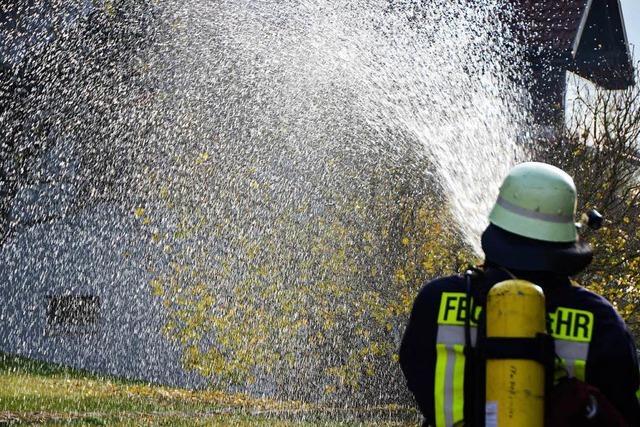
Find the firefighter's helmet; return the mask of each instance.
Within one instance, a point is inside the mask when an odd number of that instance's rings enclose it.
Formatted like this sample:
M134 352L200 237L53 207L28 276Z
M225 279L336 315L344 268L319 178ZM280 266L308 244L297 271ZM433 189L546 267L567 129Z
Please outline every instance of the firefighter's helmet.
M498 198L489 217L490 224L482 236L482 245L487 261L512 269L531 271L544 271L572 275L584 269L592 260L592 251L589 245L580 241L576 228L575 219L577 192L572 178L559 168L544 163L528 162L515 166L506 177L500 189Z
M572 178L566 173L560 169L551 165L535 162L527 162L514 167L503 181L498 198L489 217L491 223L505 230L520 236L548 242L575 242L577 238L575 222L576 202L576 188Z

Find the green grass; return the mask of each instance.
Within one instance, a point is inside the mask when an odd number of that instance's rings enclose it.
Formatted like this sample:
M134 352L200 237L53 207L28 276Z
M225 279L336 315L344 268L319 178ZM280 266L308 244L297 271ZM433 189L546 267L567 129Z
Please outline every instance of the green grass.
M108 377L103 377L65 367L0 353L0 424L74 425L145 425L188 426L196 425L219 426L301 426L368 425L391 426L416 425L415 412L406 408L390 407L370 409L361 413L340 412L336 410L295 402L282 402L214 391L196 391L166 387ZM359 417L367 421L346 421Z

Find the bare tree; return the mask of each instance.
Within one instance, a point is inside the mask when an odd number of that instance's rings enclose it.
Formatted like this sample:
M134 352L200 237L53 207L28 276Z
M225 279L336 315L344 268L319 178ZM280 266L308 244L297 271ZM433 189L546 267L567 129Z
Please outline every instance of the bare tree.
M151 45L152 38L148 30L153 19L152 7L146 0L122 0L88 10L71 10L62 2L53 2L40 5L22 2L0 5L0 129L0 246L13 231L39 223L49 222L109 199L123 200L122 185L133 174L135 145L149 130L138 124L137 119L149 89L144 85L142 66L144 53ZM43 188L49 186L66 187L61 191L74 192L63 208L32 207L33 214L23 217L13 215L17 198L24 190ZM15 36L21 32L31 34L29 38Z
M613 302L633 327L637 337L640 299L640 214L640 86L636 85L622 91L610 91L595 87L578 80L575 84L575 95L569 106L570 115L563 139L545 144L540 156L545 160L558 165L574 177L579 191L579 213L595 208L605 216L604 226L600 231L584 230L581 236L592 244L595 253L594 262L580 280L584 285L593 287ZM636 81L640 81L640 75L636 67Z

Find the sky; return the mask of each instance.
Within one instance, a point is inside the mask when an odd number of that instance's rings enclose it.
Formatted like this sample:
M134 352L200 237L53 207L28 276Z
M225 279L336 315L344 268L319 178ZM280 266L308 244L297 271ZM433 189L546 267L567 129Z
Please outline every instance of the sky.
M629 43L635 45L635 58L640 60L640 0L621 0L625 22Z

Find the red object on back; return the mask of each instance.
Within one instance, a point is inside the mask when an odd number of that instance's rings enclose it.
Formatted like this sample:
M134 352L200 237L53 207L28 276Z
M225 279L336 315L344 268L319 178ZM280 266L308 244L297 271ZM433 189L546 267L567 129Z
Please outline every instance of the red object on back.
M627 423L617 410L597 388L575 378L564 378L556 385L549 396L545 426L550 427L628 427Z

